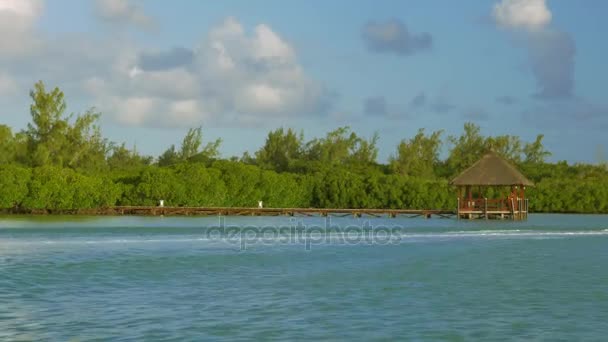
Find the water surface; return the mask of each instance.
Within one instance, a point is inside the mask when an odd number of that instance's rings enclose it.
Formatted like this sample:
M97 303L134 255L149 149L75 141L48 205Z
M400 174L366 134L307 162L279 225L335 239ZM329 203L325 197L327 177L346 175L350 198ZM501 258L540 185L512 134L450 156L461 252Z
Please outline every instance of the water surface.
M219 218L65 217L0 217L0 340L111 340L182 341L255 339L302 340L308 339L361 340L484 340L507 339L574 340L603 340L608 332L608 216L531 215L528 222L496 221L462 221L439 219L367 219L335 218L328 222L321 218L292 219L284 217Z

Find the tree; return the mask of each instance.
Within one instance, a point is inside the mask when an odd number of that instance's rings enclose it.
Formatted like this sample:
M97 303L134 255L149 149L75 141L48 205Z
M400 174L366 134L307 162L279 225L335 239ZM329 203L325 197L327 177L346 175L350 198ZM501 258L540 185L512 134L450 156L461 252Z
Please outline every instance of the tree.
M522 150L522 146L520 138L516 136L506 135L491 137L487 137L485 142L486 150L492 151L496 153L502 157L516 164L520 163L521 159Z
M178 163L182 161L182 160L179 154L176 150L175 145L171 145L169 148L158 157L158 166L164 167L173 165Z
M525 162L528 163L539 164L545 162L545 158L551 156L551 153L544 148L542 141L545 135L539 134L533 143L528 143L524 146L523 151L525 155Z
M133 170L138 169L151 164L152 160L152 157L146 156L142 156L138 154L136 150L129 150L126 146L124 142L123 144L119 145L112 144L110 148L111 154L107 159L107 164L111 170Z
M408 141L404 139L400 143L397 148L397 156L390 158L390 164L393 171L400 174L418 177L431 178L435 176L434 170L439 161L439 152L442 144L441 137L443 131L438 131L434 132L428 136L424 134L424 129L420 129L416 135Z
M343 163L358 164L362 165L375 163L378 151L377 147L378 133L374 134L372 138L368 140L358 137L347 125L330 132L322 139L313 139L306 144L306 158L310 161L317 161L327 165L334 165Z
M176 206L182 205L187 202L186 195L186 186L177 175L173 169L165 167L160 167L152 166L144 169L139 177L136 186L132 189L132 193L127 195L129 197L129 202L140 205L157 205L159 200L164 200L167 205Z
M354 148L352 148L350 156L350 162L356 164L363 165L367 165L376 163L378 152L377 144L379 139L379 135L376 131L369 140L357 137Z
M461 171L470 166L482 156L486 151L485 139L480 133L480 128L479 126L469 122L464 124L464 133L459 137L450 136L448 140L452 145L447 161L447 165L451 175L453 175Z
M28 140L28 153L32 159L31 164L35 166L40 166L49 164L62 165L61 155L64 146L68 123L62 118L66 109L66 103L64 99L64 93L57 87L51 91L47 92L43 83L40 81L34 85L34 89L29 92L33 102L30 108L32 122L28 123L26 133Z
M213 168L208 168L200 163L183 163L175 167L175 171L178 178L185 185L185 200L184 205L193 206L205 206L207 207L224 205L226 200L226 188L224 183L221 178L221 172Z
M14 162L16 158L16 142L12 132L11 128L5 125L0 125L0 164L6 164Z
M13 165L0 165L0 209L3 209L19 207L28 195L28 184L30 180L31 170L29 169Z
M57 87L47 93L44 83L40 81L35 84L33 89L30 93L33 102L30 108L32 122L28 124L25 134L27 142L28 163L33 166L53 165L65 167L91 169L98 169L104 164L107 151L107 141L101 137L100 129L97 123L101 115L92 109L81 115L76 116L74 124L70 124L70 120L74 115L64 116L67 105L64 98L64 93Z
M176 150L175 145L173 145L162 154L158 159L158 166L168 166L187 161L198 162L206 162L208 163L219 157L219 148L221 144L221 138L207 144L201 150L202 142L202 126L194 129L189 129L183 140L179 151Z
M303 141L303 133L297 134L290 128L285 131L282 127L270 132L263 147L255 153L257 163L263 168L282 172L287 171L292 163L302 157Z

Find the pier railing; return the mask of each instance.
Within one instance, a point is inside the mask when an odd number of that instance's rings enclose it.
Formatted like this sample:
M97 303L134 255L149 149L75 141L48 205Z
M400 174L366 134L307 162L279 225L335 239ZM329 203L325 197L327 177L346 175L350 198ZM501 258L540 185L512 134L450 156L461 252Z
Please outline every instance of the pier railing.
M482 198L484 199L474 199L458 198L457 213L457 217L465 216L470 217L474 216L487 218L493 215L498 215L503 218L506 215L514 219L523 219L527 218L529 203L528 199L520 198L492 199Z
M482 211L486 210L491 211L506 211L510 209L510 202L506 199L470 199L472 200L464 199L460 199L459 204L459 209L462 211Z

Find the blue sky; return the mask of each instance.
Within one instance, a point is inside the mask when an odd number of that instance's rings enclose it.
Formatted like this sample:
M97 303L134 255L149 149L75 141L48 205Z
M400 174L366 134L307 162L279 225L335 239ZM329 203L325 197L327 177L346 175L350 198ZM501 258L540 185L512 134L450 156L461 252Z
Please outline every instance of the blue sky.
M608 10L608 3L601 0L574 1L562 0L466 0L450 3L438 0L402 1L269 1L0 0L0 122L22 129L29 120L28 91L37 79L65 90L69 111L79 113L92 106L103 113L102 128L105 136L154 155L179 142L188 128L202 125L206 139L223 138L222 154L226 157L254 151L262 145L268 130L283 126L302 129L307 139L323 135L328 131L347 124L363 136L380 133L380 161L385 161L401 139L412 137L418 129L445 130L446 134L459 134L465 121L479 123L484 134L513 134L531 142L537 134L546 134L545 143L554 155L551 160L595 162L600 148L608 149L608 101L604 95L608 74L602 62L608 59L608 47L600 36L608 30L602 14Z

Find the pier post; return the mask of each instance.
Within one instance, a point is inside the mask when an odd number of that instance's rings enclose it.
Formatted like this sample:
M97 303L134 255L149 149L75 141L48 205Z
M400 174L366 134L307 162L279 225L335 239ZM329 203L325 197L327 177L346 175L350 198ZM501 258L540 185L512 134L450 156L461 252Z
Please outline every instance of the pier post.
M457 200L457 219L460 220L460 197L458 197Z
M523 216L522 218L522 208L523 210L522 199L520 198L518 198L518 220L522 220Z
M514 199L512 198L510 199L511 203L511 219L514 220L515 220L515 206Z
M487 215L488 207L488 199L486 198L484 198L484 217L487 221L488 219L488 213Z

